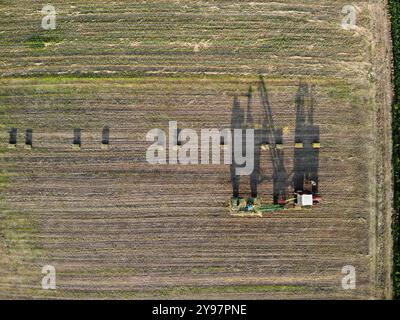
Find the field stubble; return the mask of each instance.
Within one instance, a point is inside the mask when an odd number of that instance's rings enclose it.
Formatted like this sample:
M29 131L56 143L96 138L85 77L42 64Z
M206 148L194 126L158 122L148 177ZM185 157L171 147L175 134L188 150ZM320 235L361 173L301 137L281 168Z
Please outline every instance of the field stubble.
M390 208L383 205L390 197L390 162L384 156L390 143L390 87L384 86L389 76L388 35L388 26L377 28L386 19L383 2L354 1L360 11L357 31L344 31L340 26L342 1L324 0L317 5L311 1L287 1L280 3L152 1L107 3L100 1L95 6L82 2L69 6L62 3L53 3L59 10L59 29L53 37L38 28L41 16L33 4L1 6L2 13L15 18L13 24L4 24L0 47L3 63L1 67L0 110L2 116L0 136L1 168L8 179L3 189L0 261L7 276L0 279L0 297L143 298L375 298L390 297ZM168 120L176 120L182 128L222 128L230 126L233 96L238 93L241 107L246 108L246 95L249 85L257 86L259 73L265 77L276 127L287 128L284 137L284 161L288 174L292 178L296 96L302 82L314 87L314 122L320 129L322 147L319 162L320 191L325 201L314 210L271 214L260 219L236 219L229 216L227 206L231 191L229 165L155 166L145 162L145 133L152 128L167 128ZM34 128L34 149L28 152L18 145L15 151L6 150L9 127L19 127L19 142L26 128ZM40 289L41 265L52 264L57 268L57 291L45 291ZM341 288L342 266L351 264L357 269L357 290L345 291ZM261 160L266 179L259 187L261 198L271 199L271 159L264 153ZM101 132L104 125L111 127L110 150L100 150ZM72 151L73 128L82 127L82 150ZM241 180L241 193L249 193L248 177ZM260 101L256 98L254 116L261 118Z

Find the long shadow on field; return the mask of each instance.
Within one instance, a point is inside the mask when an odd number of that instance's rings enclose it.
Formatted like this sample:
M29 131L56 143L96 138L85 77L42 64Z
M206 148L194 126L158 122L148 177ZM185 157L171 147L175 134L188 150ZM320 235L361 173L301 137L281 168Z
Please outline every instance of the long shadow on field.
M239 100L237 95L235 95L233 101L233 105L231 119L231 129L242 129L244 125L244 114L243 110L240 106ZM230 167L231 180L232 184L233 196L235 198L239 197L239 192L240 176L236 174L236 169L240 166L235 162L234 151L234 147L232 147L232 163Z
M303 148L295 148L294 155L294 164L293 187L295 192L304 189L304 180L309 179L315 182L315 184L312 191L316 193L318 186L319 154L319 148L313 148L313 142L320 142L320 132L319 127L314 125L314 102L313 95L314 87L300 82L295 102L296 106L296 118L295 143L303 143ZM308 104L308 112L305 110Z
M269 150L273 167L273 171L272 175L273 181L273 198L274 204L278 203L279 199L286 198L288 182L288 176L284 164L284 153L283 148L279 148L278 146L283 146L283 133L282 129L276 129L274 125L271 105L269 101L266 85L262 76L261 75L258 88L263 109L264 115L262 126L263 127L261 139L261 143L268 143L270 147Z
M244 119L244 110L240 106L237 96L235 96L233 104L231 129L254 129L254 169L250 176L250 181L251 197L256 198L258 193L258 185L260 182L260 146L262 138L262 130L255 127L255 123L253 113L253 91L250 85L247 97L247 104L246 119ZM239 197L239 191L240 177L234 173L238 165L235 161L234 154L234 147L232 153L231 177L233 190L233 197ZM246 133L243 133L242 138L242 150L245 150L246 146Z
M253 91L251 85L248 92L247 112L246 117L246 124L248 129L254 129L254 168L252 173L250 176L250 181L251 197L256 199L258 192L258 185L260 182L260 147L262 139L262 129L255 128L255 124L253 114Z

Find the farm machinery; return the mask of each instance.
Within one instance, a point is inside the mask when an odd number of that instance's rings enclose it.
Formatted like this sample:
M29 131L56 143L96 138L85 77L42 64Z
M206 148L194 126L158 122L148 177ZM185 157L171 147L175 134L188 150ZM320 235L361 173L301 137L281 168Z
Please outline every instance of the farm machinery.
M322 199L319 193L315 191L316 185L315 181L307 179L305 181L303 190L299 190L287 195L288 196L283 195L279 197L276 203L264 203L258 198L248 197L250 198L231 197L230 208L232 215L245 216L251 215L262 216L263 213L275 212L279 211L290 210L311 209L312 207L321 203Z

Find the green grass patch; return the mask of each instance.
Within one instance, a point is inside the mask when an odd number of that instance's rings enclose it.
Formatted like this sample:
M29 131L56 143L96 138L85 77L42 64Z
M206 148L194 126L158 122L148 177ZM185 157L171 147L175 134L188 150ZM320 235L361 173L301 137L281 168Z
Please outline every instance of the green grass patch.
M4 171L5 170L0 170L0 190L4 190L8 182L9 181L8 176ZM1 196L0 198L1 200Z
M55 290L42 290L39 288L31 288L28 292L29 297L38 298L65 298L86 299L89 297L99 299L138 299L159 298L163 299L174 298L186 298L194 295L221 294L234 294L257 293L294 293L292 294L308 292L322 289L319 288L301 285L279 285L275 284L265 285L240 285L200 287L174 287L153 289L135 290L89 290L85 289L79 290L71 290L63 288L62 284Z
M55 30L47 31L43 31L45 30L39 32L28 37L25 41L25 45L30 48L33 49L43 49L47 47L47 46L51 44L55 44L60 42L64 39L63 38L60 32Z
M177 287L155 290L151 293L156 296L167 297L185 296L189 295L204 294L217 294L240 293L252 293L275 292L290 292L295 293L310 290L310 288L306 286L292 285L238 285L236 286L225 286L203 287Z
M333 87L330 87L327 93L329 97L335 100L340 100L340 101L344 100L348 100L352 97L353 91L349 86L337 86Z

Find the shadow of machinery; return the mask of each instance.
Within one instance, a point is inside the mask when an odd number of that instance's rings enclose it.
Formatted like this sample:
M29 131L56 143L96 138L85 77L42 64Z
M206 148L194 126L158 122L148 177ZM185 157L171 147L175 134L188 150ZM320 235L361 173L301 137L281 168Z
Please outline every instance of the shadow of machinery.
M286 200L288 183L287 174L284 164L283 137L283 132L281 128L275 128L272 115L272 109L268 98L268 94L264 80L261 76L257 88L262 106L263 116L261 123L256 126L253 115L253 102L254 92L250 86L247 96L247 102L246 123L244 119L244 111L241 107L237 96L234 97L231 119L231 129L241 129L250 128L254 129L255 142L254 151L254 169L250 177L251 198L257 198L258 192L258 186L264 179L261 174L261 146L267 146L270 153L273 166L272 180L273 182L273 195L274 203L278 203L281 198ZM235 174L235 171L238 166L235 162L234 151L232 150L231 178L233 191L233 198L239 198L239 191L240 177Z
M319 150L320 132L319 126L314 125L314 100L313 96L314 86L309 86L308 84L300 83L296 97L295 103L296 107L296 117L295 140L294 163L293 184L293 188L295 192L299 191L304 189L305 182L310 181L312 182L312 190L310 190L313 194L318 193Z
M271 105L269 100L267 88L264 80L261 75L257 88L262 107L263 117L260 125L256 125L253 116L253 102L254 92L250 86L247 96L247 109L245 122L245 112L240 106L238 97L234 96L231 118L231 129L237 129L254 128L255 141L254 152L254 169L250 177L251 198L257 198L258 192L258 185L270 177L261 173L261 152L262 146L269 151L272 162L273 204L285 204L288 198L289 176L284 165L283 132L282 128L275 128L273 118ZM314 125L314 104L313 93L314 87L300 82L295 101L296 113L295 144L293 178L292 183L294 192L301 192L308 191L313 194L318 194L319 143L320 139L320 132L319 127ZM230 170L233 193L233 199L239 198L240 176L235 174L238 165L235 161L234 152L232 147L232 162ZM309 191L308 182L312 183ZM242 139L244 148L245 140Z

